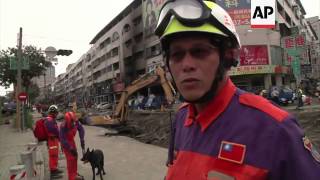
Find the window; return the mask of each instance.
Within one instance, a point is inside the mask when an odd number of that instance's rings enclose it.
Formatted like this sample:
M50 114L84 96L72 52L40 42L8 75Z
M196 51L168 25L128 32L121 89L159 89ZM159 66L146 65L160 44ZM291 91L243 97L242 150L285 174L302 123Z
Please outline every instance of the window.
M100 64L101 60L101 58L97 58L96 60L92 62L92 67L95 68Z
M108 45L110 44L110 38L105 39L104 41L99 44L99 48L102 49Z
M95 80L100 77L101 73L102 72L98 71L93 74L93 79Z
M156 56L160 54L161 53L161 49L160 44L156 44L156 45L151 47L151 52L152 56Z
M283 8L279 3L278 1L277 3L277 8L280 15L283 16L283 12L284 14L283 9Z
M91 59L91 54L87 54L86 56L86 60L88 63Z
M291 23L291 18L290 17L286 12L285 14L285 18L288 24L291 25L292 21Z
M91 82L92 80L92 76L89 76L87 79L88 82Z
M110 37L109 37L104 41L106 46L110 44L111 40L110 41Z
M129 24L125 24L124 28L123 26L122 34L126 34L125 33L130 31L130 25Z
M134 57L135 59L139 59L143 58L143 51L140 51L136 53L135 52Z
M141 42L143 37L143 33L140 33L134 36L135 43L140 43Z
M105 45L103 41L102 43L99 44L99 48L102 49L106 46Z
M87 66L87 68L90 72L91 69L91 64Z
M113 64L113 69L114 71L119 69L119 62Z
M100 62L100 63L106 60L107 58L106 59L106 55L105 53L102 57L101 55Z
M300 25L303 26L303 16L301 16L300 19Z
M142 20L142 16L141 15L133 19L133 23L135 27L136 26L140 24Z
M132 40L130 39L125 42L125 46L128 48L131 46L132 42Z
M118 40L119 38L119 33L118 32L114 32L112 36L112 42L114 42Z
M301 15L300 10L297 6L294 10L295 15L298 20L300 16Z
M160 44L157 44L153 46L146 49L146 57L149 58L154 57L162 53L161 52Z
M112 49L111 52L111 56L113 57L118 55L118 47L116 47Z

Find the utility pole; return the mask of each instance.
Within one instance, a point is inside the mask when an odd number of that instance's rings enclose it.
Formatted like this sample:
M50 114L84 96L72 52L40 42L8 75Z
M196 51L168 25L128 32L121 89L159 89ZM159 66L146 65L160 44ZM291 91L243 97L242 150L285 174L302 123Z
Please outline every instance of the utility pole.
M22 52L22 30L21 26L19 31L18 38L18 44L17 61L17 81L16 98L17 111L16 114L16 128L22 130L23 127L20 125L22 125L21 110L21 102L18 98L19 93L20 95L21 90L21 86L22 82L21 77L21 70Z
M45 103L49 103L47 102L47 90L46 90L46 71L43 76L44 76L44 88L43 87L44 99L45 99ZM47 70L46 70L47 71Z

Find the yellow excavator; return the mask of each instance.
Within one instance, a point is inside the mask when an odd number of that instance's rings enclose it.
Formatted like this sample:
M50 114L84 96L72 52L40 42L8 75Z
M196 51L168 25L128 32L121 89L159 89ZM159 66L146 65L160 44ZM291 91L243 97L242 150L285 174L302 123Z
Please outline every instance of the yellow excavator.
M127 119L128 113L128 103L127 103L130 96L139 90L151 84L156 82L160 83L164 91L166 99L168 103L168 104L172 104L174 101L174 95L177 93L169 80L167 80L165 71L159 65L155 70L149 73L144 74L143 76L134 81L122 91L121 96L112 115L102 115L90 116L90 121L89 125L115 125L124 124Z

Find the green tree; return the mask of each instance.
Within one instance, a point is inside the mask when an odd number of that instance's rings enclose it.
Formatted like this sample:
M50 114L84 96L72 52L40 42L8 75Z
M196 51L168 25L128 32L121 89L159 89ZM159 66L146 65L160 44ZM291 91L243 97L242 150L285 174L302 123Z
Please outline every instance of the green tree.
M25 58L29 59L29 65L30 69L28 70L22 70L22 82L24 87L28 87L31 83L31 79L38 76L43 75L46 69L46 68L51 66L51 62L45 61L44 53L41 49L37 49L35 46L29 45L28 46L24 46L22 50L22 56ZM17 58L17 48L9 48L6 50L1 50L0 53L0 85L2 86L9 87L11 83L16 84L16 78L17 70L10 70L10 58L13 57Z
M32 83L31 83L29 87L28 93L29 95L29 100L30 104L34 104L35 102L35 98L39 95L40 91L38 86L36 84Z

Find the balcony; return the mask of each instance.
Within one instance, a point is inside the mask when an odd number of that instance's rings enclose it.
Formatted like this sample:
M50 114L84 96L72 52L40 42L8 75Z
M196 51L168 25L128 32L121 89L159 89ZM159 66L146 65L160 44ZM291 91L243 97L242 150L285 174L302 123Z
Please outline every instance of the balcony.
M132 53L136 53L142 51L143 51L144 48L142 43L138 43L140 44L134 44L132 47Z

